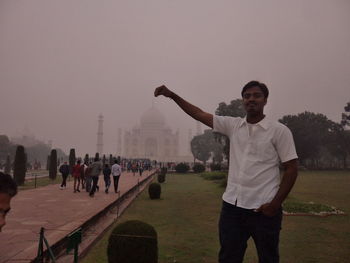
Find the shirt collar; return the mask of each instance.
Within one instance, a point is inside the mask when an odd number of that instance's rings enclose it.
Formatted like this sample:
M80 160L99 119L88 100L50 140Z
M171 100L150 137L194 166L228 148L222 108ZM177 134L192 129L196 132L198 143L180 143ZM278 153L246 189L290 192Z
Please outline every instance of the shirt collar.
M261 121L255 124L256 125L261 127L265 130L267 130L269 127L269 120L268 122L266 115ZM242 117L240 125L238 126L243 127L241 126L246 125L248 124L246 118L247 117L243 118Z

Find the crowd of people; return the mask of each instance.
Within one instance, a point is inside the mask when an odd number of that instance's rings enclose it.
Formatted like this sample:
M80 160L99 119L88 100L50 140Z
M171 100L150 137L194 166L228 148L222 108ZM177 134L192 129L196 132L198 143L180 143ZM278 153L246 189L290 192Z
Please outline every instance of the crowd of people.
M88 192L90 197L94 197L95 193L99 190L99 175L103 176L105 187L105 193L108 194L112 183L111 175L113 179L113 189L115 193L118 193L118 187L121 174L125 171L132 174L142 176L144 171L149 171L152 169L152 165L150 161L141 159L137 160L132 160L122 159L124 160L114 159L113 164L105 163L103 164L97 156L93 161L83 162L79 159L77 160L75 165L71 167L66 161L60 166L59 171L62 175L62 182L59 189L66 189L67 185L67 179L70 173L72 176L74 181L73 188L74 193L80 192L80 188Z

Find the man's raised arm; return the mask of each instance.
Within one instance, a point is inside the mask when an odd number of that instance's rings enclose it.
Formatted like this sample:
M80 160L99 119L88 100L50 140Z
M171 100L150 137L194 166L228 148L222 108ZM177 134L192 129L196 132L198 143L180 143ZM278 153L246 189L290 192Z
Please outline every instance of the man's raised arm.
M191 104L170 90L165 86L163 85L155 89L154 94L155 97L162 95L166 97L170 98L176 102L182 110L192 117L193 118L212 128L213 128L213 115L209 113L205 112L199 108Z

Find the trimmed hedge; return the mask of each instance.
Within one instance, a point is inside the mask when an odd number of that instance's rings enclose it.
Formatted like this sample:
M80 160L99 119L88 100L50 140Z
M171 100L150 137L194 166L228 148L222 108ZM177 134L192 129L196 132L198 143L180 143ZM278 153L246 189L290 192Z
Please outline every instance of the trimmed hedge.
M131 220L120 224L116 226L109 237L107 250L108 260L109 263L158 263L158 254L157 233L154 228L150 225L141 221L137 220Z
M159 173L157 177L158 182L160 183L164 183L166 178L166 174L160 173Z
M184 163L180 163L176 165L175 169L177 173L186 173L188 172L190 168L188 164Z
M205 166L201 164L197 163L193 166L193 172L197 173L201 173L205 171Z
M150 198L151 199L160 199L161 191L161 185L158 183L151 183L149 186L148 190Z

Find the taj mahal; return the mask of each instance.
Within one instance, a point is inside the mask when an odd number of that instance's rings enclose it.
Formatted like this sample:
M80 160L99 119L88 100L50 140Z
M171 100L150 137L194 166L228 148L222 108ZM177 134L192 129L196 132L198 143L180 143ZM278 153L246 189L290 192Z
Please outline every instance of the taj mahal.
M188 162L193 160L189 150L187 156L180 156L179 151L179 130L174 132L166 123L166 118L154 105L142 114L139 125L137 125L130 130L124 131L123 142L123 147L121 147L121 135L119 135L119 149L123 154L124 157L129 158L145 158L165 162L171 162L173 161L177 162L184 161ZM188 145L193 136L189 133Z

